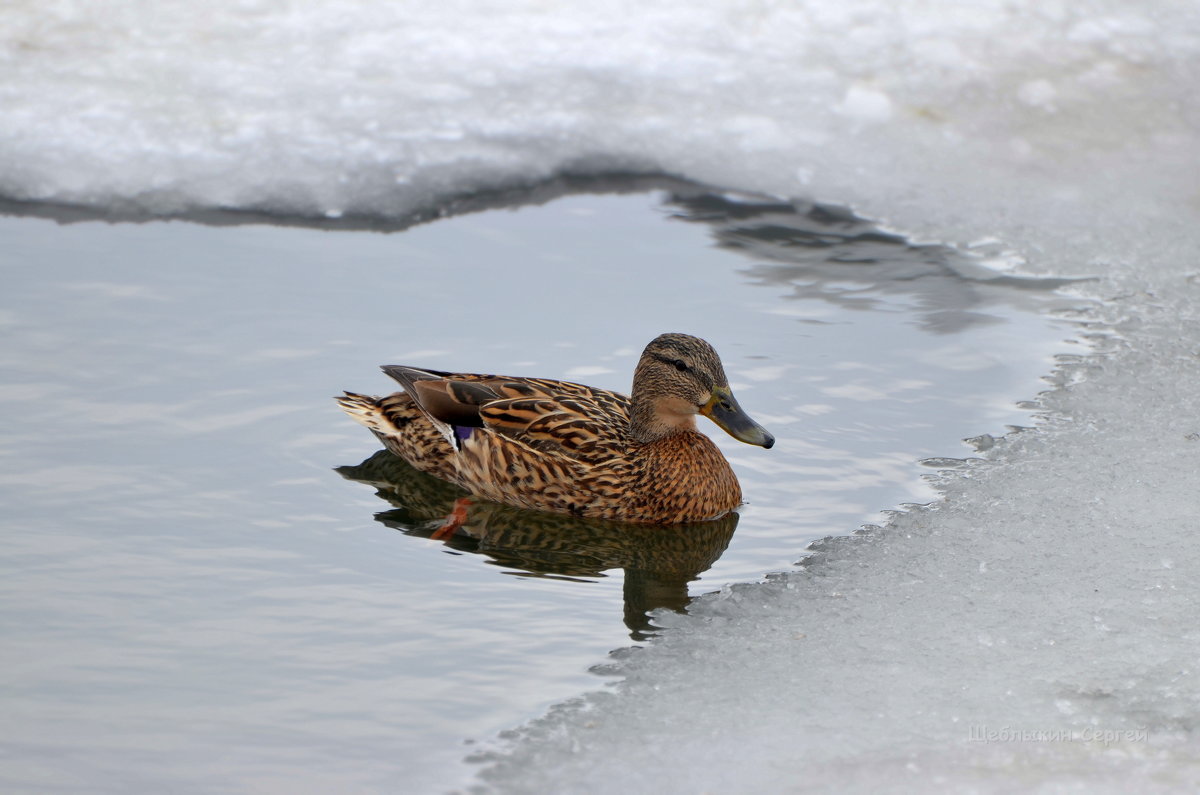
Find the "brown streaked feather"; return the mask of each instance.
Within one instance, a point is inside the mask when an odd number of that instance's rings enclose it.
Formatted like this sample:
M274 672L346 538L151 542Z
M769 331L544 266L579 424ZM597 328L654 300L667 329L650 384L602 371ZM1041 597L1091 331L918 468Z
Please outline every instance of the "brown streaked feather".
M625 438L614 431L612 425L596 418L602 411L595 402L581 398L554 400L521 398L494 402L482 407L480 413L486 427L542 453L551 453L593 464L599 463L605 458L619 453L624 447Z
M335 399L349 416L372 431L388 450L404 459L421 471L451 482L455 481L456 470L452 457L456 449L433 424L407 393L400 392L379 398L348 392Z

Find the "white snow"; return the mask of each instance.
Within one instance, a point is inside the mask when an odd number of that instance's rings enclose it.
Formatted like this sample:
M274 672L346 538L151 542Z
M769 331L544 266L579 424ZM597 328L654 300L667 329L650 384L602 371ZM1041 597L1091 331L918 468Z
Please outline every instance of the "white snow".
M340 0L297 4L273 0L214 0L202 15L184 0L15 2L0 8L0 193L16 198L166 212L227 206L325 215L406 213L440 196L542 178L566 169L658 169L715 183L844 202L910 231L957 242L992 235L1040 254L1032 264L1083 273L1100 253L1110 259L1157 248L1137 235L1096 236L1103 230L1178 216L1178 205L1191 200L1200 170L1195 154L1200 7L1188 2L950 2L652 3L599 0L574 9L530 1L431 3Z
M1106 302L1080 330L1087 347L1052 379L1042 426L998 443L945 478L943 503L897 515L889 527L826 542L802 572L710 596L661 641L612 663L624 684L557 710L495 752L485 780L504 791L1099 790L1194 789L1200 782L1200 688L1196 672L1200 547L1195 539L1200 449L1200 100L1200 4L1155 0L978 0L650 3L455 2L226 0L129 0L119 3L9 0L0 10L0 195L19 200L75 203L103 210L167 213L218 207L335 217L351 214L398 216L470 190L532 182L566 170L659 170L726 186L842 203L920 237L950 242L1001 241L1026 271L1102 277L1086 289Z

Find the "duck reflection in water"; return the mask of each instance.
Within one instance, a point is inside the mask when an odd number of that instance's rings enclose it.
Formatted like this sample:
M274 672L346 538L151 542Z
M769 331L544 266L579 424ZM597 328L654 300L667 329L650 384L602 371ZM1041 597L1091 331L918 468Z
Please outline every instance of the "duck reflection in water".
M460 487L420 472L387 450L381 450L357 466L342 466L336 470L345 478L375 487L377 495L395 507L376 515L377 520L408 535L441 540L451 549L485 555L495 564L534 576L579 580L600 577L608 570L624 569L624 619L634 641L642 641L655 632L649 613L660 607L682 612L690 602L688 584L711 566L725 550L737 526L738 514L734 511L717 520L668 526L583 519L561 514L527 510L472 498ZM447 524L446 517L457 512L459 517Z

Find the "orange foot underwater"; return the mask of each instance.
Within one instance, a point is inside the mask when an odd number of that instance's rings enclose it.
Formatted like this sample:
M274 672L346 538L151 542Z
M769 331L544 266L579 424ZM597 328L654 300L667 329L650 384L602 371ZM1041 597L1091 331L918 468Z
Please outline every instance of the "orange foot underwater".
M472 499L463 497L456 500L453 509L444 522L429 538L436 540L447 540L454 536L459 529L465 524L469 508L472 503Z

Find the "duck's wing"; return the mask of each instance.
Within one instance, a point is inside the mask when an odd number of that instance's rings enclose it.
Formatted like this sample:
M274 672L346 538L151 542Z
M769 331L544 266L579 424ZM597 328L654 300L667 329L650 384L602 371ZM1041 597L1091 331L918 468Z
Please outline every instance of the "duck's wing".
M475 428L485 429L541 453L590 462L608 457L627 444L629 400L624 395L579 384L551 379L522 378L477 374L448 373L401 366L386 366L384 371L399 382L445 437L459 449Z
M518 398L493 401L481 407L480 414L484 427L505 438L545 455L561 456L587 463L598 463L620 453L627 447L628 423L617 421L598 402L582 397L560 397L556 398Z

